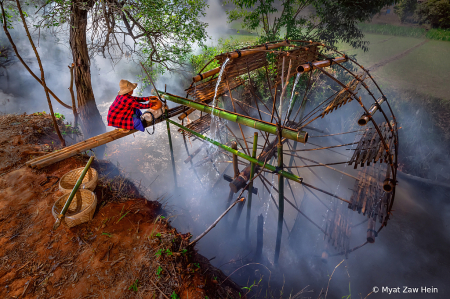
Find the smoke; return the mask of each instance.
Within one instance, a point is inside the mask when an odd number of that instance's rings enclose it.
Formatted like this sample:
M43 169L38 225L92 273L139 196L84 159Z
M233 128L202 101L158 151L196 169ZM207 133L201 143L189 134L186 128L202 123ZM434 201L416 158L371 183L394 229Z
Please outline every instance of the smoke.
M245 239L245 221L247 210L244 206L236 231L232 229L236 216L236 207L208 234L197 245L198 251L228 275L253 260L256 246L256 215L264 215L264 241L262 265L248 265L229 277L244 286L263 275L265 284L270 276L272 291L285 286L285 295L292 291L297 292L309 285L316 298L321 288L328 289L328 298L341 298L351 291L352 297L365 296L375 287L408 285L413 287L430 286L438 287L442 297L446 289L442 279L450 275L450 263L447 251L450 245L447 195L438 190L399 179L393 217L377 238L375 244L368 244L352 253L337 269L330 280L331 273L342 260L342 256L330 257L326 265L320 259L324 246L323 235L319 229L286 202L280 266L273 266L273 260L278 214L277 208L262 183L258 179L254 184L259 191L253 198L251 215L250 240ZM153 199L160 199L171 214L172 225L182 232L190 232L196 237L212 224L227 207L228 184L207 161L202 168L184 162L188 155L185 148L192 154L202 143L193 137L185 141L175 126L170 125L178 184L174 184L166 123L157 124L155 134L138 133L108 144L104 158L113 161ZM29 113L48 110L44 90L29 74L18 61L7 69L8 75L0 76L0 112ZM130 59L124 58L114 65L108 60L96 55L91 61L92 82L97 104L104 121L108 109L117 94L120 78L135 82L142 70ZM69 84L70 78L68 66L73 60L62 36L59 41L51 35L41 32L38 49L45 69L47 85L66 103L70 104ZM393 110L405 128L400 131L401 142L414 139L414 131L407 127L420 127L420 134L426 141L412 143L408 153L413 157L423 157L433 149L435 157L447 153L437 135L427 135L428 129L438 130L427 111L403 110L399 99ZM323 139L312 136L342 132L347 128L357 129L356 120L363 113L357 103L352 102L311 125L310 141L322 147L354 142L358 138L355 134ZM285 195L313 221L324 228L327 209L336 199L292 182L293 194L285 186ZM292 169L307 182L321 189L344 198L350 198L354 184L353 179L324 167ZM209 23L207 30L214 41L227 34L226 16L219 0L210 0L205 22ZM343 148L331 151L299 152L303 157L323 163L346 161L353 151ZM19 50L37 76L41 75L21 25L17 25L11 32ZM167 83L167 91L182 96L189 83L185 77L167 73L159 77L155 87L163 91ZM351 249L365 242L367 228L366 223L352 229ZM449 178L448 161L434 160L428 164L430 172L437 171L438 175ZM71 111L62 107L53 100L55 112L63 114L71 121ZM359 173L346 164L332 167L355 176ZM221 174L231 157L223 156L216 163ZM366 217L352 211L351 216L353 224L361 223ZM207 157L204 150L194 158L194 165ZM254 130L243 126L243 135L252 137ZM277 186L277 175L267 174L267 178ZM295 158L295 165L302 166L311 162ZM298 144L297 150L310 149L316 146ZM239 132L239 128L230 122L233 132ZM0 37L1 43L8 43L3 33ZM278 205L278 194L272 189L273 196ZM365 94L362 100L368 103L370 98ZM263 145L263 137L259 135L259 145ZM149 93L150 87L143 91L143 96ZM230 167L225 174L234 175ZM189 116L195 120L198 114ZM290 163L287 155L284 163Z
M229 35L228 24L228 20L222 1L218 0L207 0L207 4L208 6L206 10L205 9L206 15L202 21L208 24L206 30L211 39L213 43L217 42L219 38Z

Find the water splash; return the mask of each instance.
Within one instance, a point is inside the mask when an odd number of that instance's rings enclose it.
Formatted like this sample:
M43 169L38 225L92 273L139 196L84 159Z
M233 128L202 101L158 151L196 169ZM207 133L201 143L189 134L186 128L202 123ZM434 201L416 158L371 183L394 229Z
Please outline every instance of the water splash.
M274 175L272 172L272 182L271 187L269 191L268 201L266 206L264 218L264 227L267 219L267 216L271 201L272 196L272 192L274 184Z
M210 138L211 138L217 141L217 135L221 135L220 134L217 122L217 116L214 115L214 112L216 104L216 99L218 90L221 80L224 71L226 66L230 59L227 57L222 66L218 76L216 85L215 90L215 92L212 104L213 109L212 110L211 114L210 133Z
M290 99L288 107L287 116L285 117L289 117L288 113L290 113L288 112L292 109L291 105L292 107L293 98L296 86L299 80L301 74L299 73L297 73L292 90Z

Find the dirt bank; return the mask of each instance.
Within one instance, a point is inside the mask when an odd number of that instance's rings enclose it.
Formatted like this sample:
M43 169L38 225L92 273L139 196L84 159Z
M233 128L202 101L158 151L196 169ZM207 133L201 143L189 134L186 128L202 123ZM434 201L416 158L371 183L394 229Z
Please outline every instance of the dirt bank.
M0 115L0 143L2 147L0 170L0 298L185 298L239 298L239 288L218 270L210 265L209 261L187 246L191 234L179 234L170 224L158 202L143 198L134 184L123 177L115 166L106 161L95 161L92 167L99 171L100 179L95 192L99 200L93 220L70 229L63 225L56 231L52 231L54 219L51 213L52 204L63 194L58 189L59 178L68 171L85 165L87 158L79 155L40 170L34 170L22 165L31 157L56 148L55 141L48 115Z

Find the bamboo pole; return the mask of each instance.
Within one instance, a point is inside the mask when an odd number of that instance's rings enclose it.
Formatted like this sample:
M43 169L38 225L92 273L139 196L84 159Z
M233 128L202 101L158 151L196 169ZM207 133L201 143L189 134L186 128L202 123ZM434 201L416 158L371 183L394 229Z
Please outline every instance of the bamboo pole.
M75 144L67 147L59 151L53 152L44 156L25 162L28 167L42 168L52 164L68 158L82 152L102 145L111 142L115 140L132 134L139 131L135 130L132 130L128 132L124 132L120 130L114 130L90 138ZM178 110L178 107L169 110L171 116L175 116L182 112L182 110ZM160 123L163 119L157 119L155 123Z
M115 140L130 134L134 133L135 130L126 133L116 134L111 134L104 137L104 138L80 144L78 143L67 148L70 149L61 153L57 152L44 156L38 161L29 161L27 165L31 167L39 169L68 158L82 152L99 146ZM108 133L104 133L103 135Z
M170 127L170 123L169 125L167 110L165 111L167 130L169 143L169 147L171 156L172 169L174 178L175 189L178 185L177 184L177 180L175 163L173 149L171 136Z
M246 240L249 241L249 232L250 224L251 212L252 194L253 184L252 180L254 175L255 169L255 164L251 163L250 179L251 183L249 184L248 193L247 211L246 228ZM258 138L258 133L254 131L253 149L252 154L252 158L256 158L257 147L258 143L257 144Z
M184 164L185 163L191 162L194 157L208 144L204 143L200 146L200 147L196 149L193 153L188 155L188 158L184 160Z
M94 159L94 156L91 156L77 181L68 198L65 204L57 218L54 224L53 229L54 230L56 230L61 224L63 218L64 218L67 211L71 203L81 184L86 174L89 169L91 164Z
M220 108L211 107L207 105L195 102L188 99L177 96L170 94L158 91L164 99L183 105L197 109L206 113L212 114L221 118L251 127L255 129L267 132L271 134L277 134L277 126L271 123L244 116L236 113L229 112ZM286 138L304 143L306 143L308 138L308 133L303 131L299 131L288 128L282 127L281 135Z
M216 141L198 133L187 128L169 119L168 120L169 122L191 133L199 138L207 141L219 147L248 161L252 162L261 167L263 167L271 171L280 173L283 176L296 182L301 183L303 179L291 173L282 170L278 170L277 167L270 165L251 157L244 154L237 150L234 150L228 146L222 144Z
M239 174L240 172L238 166L238 156L235 154L233 154L233 158L232 156L233 162L234 178L235 178L240 175ZM237 150L237 144L235 141L231 143L231 148L235 150Z
M337 63L342 63L348 61L348 57L347 56L343 56L341 57L337 57L330 60L325 60L313 62L311 64L306 64L300 65L296 68L298 73L302 73L309 72L315 69L325 67L332 65L332 63L339 64Z
M276 242L275 252L274 259L274 263L277 264L278 263L281 246L282 229L283 225L284 211L284 187L283 176L279 174L278 177L278 191L279 195L278 224ZM282 169L283 165L283 145L280 138L279 139L277 148L278 158L278 169Z
M221 219L237 204L237 203L242 202L246 199L244 197L240 197L231 205L228 208L224 213L222 213L216 221L214 221L212 225L194 240L190 243L189 242L189 246L190 246L197 242L207 234L210 230L214 228Z

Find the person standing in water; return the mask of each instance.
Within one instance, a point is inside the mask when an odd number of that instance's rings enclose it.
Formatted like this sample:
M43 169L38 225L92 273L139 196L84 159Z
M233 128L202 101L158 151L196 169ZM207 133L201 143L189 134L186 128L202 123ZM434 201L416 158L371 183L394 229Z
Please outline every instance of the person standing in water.
M132 96L134 90L137 86L137 83L132 83L126 80L122 79L119 84L120 88L118 95L110 107L107 116L108 126L112 126L118 128L124 132L128 132L133 129L144 131L144 126L140 118L142 114L141 109L146 109L151 108L155 110L159 109L163 106L157 96L143 97L136 97ZM146 104L142 103L148 101L149 103Z

